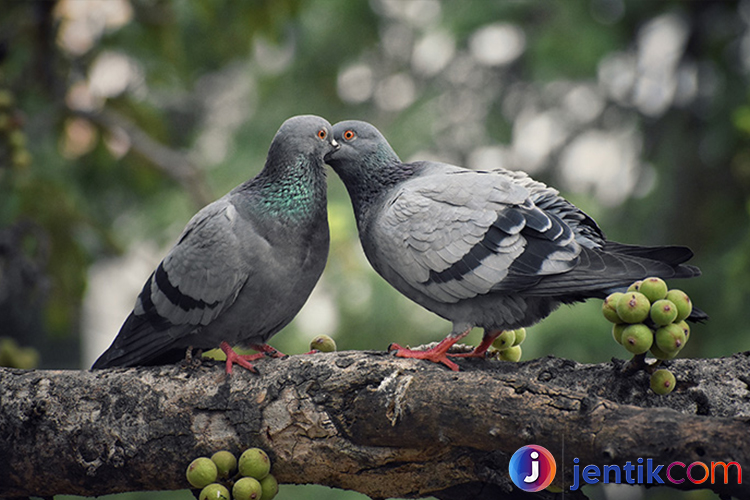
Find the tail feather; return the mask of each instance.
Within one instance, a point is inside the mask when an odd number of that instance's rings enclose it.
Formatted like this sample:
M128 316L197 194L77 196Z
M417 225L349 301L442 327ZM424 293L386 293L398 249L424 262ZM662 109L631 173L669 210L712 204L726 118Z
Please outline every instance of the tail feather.
M602 250L609 253L614 253L658 261L675 266L686 262L694 256L693 252L688 247L680 246L644 246L624 244L617 242L608 241L603 244Z
M689 278L701 275L697 267L683 264L693 253L685 247L644 247L608 242L603 249L582 248L579 264L568 272L545 277L524 293L533 296L555 296L566 302L573 302L593 298L603 298L613 291L627 287L635 281L654 276L664 279Z
M693 307L692 313L688 316L687 320L693 322L702 323L708 320L709 318L708 314L699 308Z
M122 367L164 364L177 361L184 355L184 350L175 347L174 339L180 336L180 332L172 331L175 327L164 330L157 330L144 318L131 313L122 326L112 345L93 364L92 369L100 369L114 367ZM179 329L184 330L185 326Z
M545 277L524 293L533 296L541 296L554 297L564 303L583 301L589 298L604 298L614 291L623 291L634 282L652 276L664 279L689 278L700 276L702 272L695 266L685 264L693 255L692 251L686 247L678 246L644 247L607 241L601 249L582 248L579 265L568 272ZM695 307L687 319L694 322L707 321L708 315L703 311Z

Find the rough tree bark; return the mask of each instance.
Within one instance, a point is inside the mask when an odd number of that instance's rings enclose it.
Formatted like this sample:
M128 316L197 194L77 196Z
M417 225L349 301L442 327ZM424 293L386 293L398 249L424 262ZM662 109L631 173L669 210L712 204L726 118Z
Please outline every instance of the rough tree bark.
M571 492L573 456L582 464L624 464L639 457L655 459L653 463L735 461L750 471L750 352L726 358L676 360L670 364L680 383L674 393L661 397L650 393L645 372L629 373L620 361L590 366L552 357L521 363L463 360L457 373L427 362L401 359L378 352L339 352L259 361L260 376L238 369L228 378L220 364L86 371L24 371L0 368L0 497L49 496L56 494L98 495L123 491L185 489L184 469L192 459L224 448L236 452L251 446L263 447L272 456L274 473L281 483L313 483L356 490L374 498L436 496L443 499L474 498L556 498L552 492L522 493L511 484L507 472L509 456L523 444L539 444L552 451L558 463L557 485L566 489L566 498L584 498L580 492ZM731 475L726 485L720 473L714 483L666 485L685 489L707 487L724 497L750 498L750 486Z

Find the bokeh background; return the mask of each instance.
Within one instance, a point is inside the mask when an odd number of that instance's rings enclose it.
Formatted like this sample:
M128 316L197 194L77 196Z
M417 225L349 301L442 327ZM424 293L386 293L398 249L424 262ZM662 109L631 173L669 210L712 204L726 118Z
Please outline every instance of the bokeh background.
M133 0L0 1L0 347L2 364L51 368L86 368L111 343L142 285L194 212L261 170L270 140L283 120L295 114L314 113L331 120L362 119L378 125L402 159L436 159L469 167L522 169L559 190L598 221L610 239L639 244L681 244L691 246L704 277L669 284L683 289L712 317L709 323L695 327L684 357L718 357L750 349L750 1L545 0L255 0L244 2ZM371 270L360 248L348 196L333 172L328 178L332 248L324 276L299 317L271 342L284 353L303 353L314 334L333 335L340 349L384 349L392 341L413 345L442 339L450 324L404 299ZM583 362L604 362L627 354L611 338L609 324L601 317L599 300L561 309L529 331L523 359L553 354ZM589 489L592 499L714 498L704 492L647 491L629 486ZM282 486L279 499L365 498L358 494L313 486ZM140 495L149 498L190 498L187 492ZM475 344L481 336L476 331L466 340Z

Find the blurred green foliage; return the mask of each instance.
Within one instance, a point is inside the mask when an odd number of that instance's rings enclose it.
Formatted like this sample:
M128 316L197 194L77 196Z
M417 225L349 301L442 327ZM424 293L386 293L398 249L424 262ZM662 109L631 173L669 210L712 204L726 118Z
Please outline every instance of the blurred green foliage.
M167 248L196 209L255 174L261 169L269 141L282 121L292 115L315 112L334 122L351 117L375 122L404 160L418 154L467 165L480 147L506 147L518 140L524 115L563 117L571 90L587 85L595 99L570 102L602 104L594 118L562 121L566 134L534 168L534 176L554 186L596 218L611 239L638 244L685 244L694 249L703 278L669 286L683 288L712 319L696 328L683 356L722 356L750 348L750 215L750 113L747 3L742 2L585 0L561 3L527 0L510 2L446 1L255 0L247 2L111 0L107 1L4 1L0 18L0 334L37 348L44 367L78 367L82 303L93 264L118 257L145 240ZM392 341L413 345L438 340L449 331L449 324L399 295L370 269L360 248L348 198L340 181L331 174L329 191L332 249L319 296L329 307L330 332L341 349L383 349ZM574 189L561 165L567 147L588 130L632 133L638 177L622 203L609 204L590 189ZM604 362L623 353L611 338L609 324L599 315L600 302L562 308L529 331L524 359L552 354L586 362ZM675 97L658 109L639 102L636 82L643 77L648 32L661 26L678 39L669 76ZM521 53L506 64L478 65L472 44L479 29L512 25L523 32ZM416 63L418 42L433 33L447 34L450 60L425 71ZM297 320L271 342L285 353L305 352L315 314ZM616 75L627 88L621 95L608 88L604 70L611 61L632 65ZM130 69L109 79L96 72L109 55ZM327 493L283 493L280 498L330 498ZM365 78L345 84L346 71L363 66ZM144 137L171 152L178 161L166 161ZM385 83L401 82L389 95ZM649 498L676 497L656 491ZM342 98L347 84L355 97ZM481 333L473 332L467 341L477 342Z

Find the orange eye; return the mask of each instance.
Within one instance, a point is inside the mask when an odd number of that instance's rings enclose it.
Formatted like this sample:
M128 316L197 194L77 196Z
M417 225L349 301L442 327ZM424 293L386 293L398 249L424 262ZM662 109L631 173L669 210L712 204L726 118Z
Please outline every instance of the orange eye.
M346 130L343 134L343 138L348 141L353 139L354 138L356 134L350 129L348 130Z
M324 140L327 136L327 132L325 129L321 129L317 132L317 136L322 140Z

